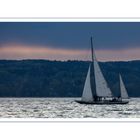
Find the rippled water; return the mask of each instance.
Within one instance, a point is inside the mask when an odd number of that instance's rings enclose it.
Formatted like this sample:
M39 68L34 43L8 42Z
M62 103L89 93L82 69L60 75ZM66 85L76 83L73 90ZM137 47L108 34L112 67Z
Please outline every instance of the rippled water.
M87 105L79 104L75 102L75 98L0 98L0 118L10 118L8 117L15 118L88 118L86 117L93 118L139 118L140 116L140 98L131 98L129 104L125 105Z

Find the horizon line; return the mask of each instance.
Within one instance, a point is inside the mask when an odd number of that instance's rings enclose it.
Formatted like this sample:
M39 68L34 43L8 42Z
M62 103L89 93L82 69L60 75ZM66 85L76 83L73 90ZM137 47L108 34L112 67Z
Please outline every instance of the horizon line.
M55 61L64 62L73 61L77 61L81 62L79 61L86 62L92 62L92 60L77 60L79 59L75 60L70 60L72 59L64 60L59 60L45 59L32 59L28 58L30 59L26 58L28 59L0 59L0 61ZM98 60L100 61L97 60L97 61L102 63L111 62L129 62L136 61L140 61L140 59L134 59L130 60L118 60L106 61L102 61Z

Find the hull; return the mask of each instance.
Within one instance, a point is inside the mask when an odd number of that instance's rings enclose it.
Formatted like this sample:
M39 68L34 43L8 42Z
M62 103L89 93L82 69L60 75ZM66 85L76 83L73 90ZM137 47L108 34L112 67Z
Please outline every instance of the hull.
M88 102L77 100L76 101L77 103L84 104L89 104L102 105L106 105L119 104L128 104L130 102L128 101L106 101L108 100L102 101L98 101Z

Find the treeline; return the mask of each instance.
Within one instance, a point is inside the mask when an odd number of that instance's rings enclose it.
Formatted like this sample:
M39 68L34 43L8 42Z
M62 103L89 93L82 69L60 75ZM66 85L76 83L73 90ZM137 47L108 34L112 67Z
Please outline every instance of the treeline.
M81 61L66 61L64 62L60 61L38 60L22 60L18 61L14 60L0 60L0 97L79 97L81 96L89 64L89 62ZM118 74L121 74L125 84L128 91L129 96L137 97L140 96L140 61L131 61L127 62L110 62L100 63L101 68L104 75L113 93L116 95L120 94L119 89L119 79Z

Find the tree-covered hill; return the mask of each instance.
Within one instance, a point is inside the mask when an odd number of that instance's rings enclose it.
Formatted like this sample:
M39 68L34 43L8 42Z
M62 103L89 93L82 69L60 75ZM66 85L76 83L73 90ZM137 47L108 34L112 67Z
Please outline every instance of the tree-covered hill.
M20 61L12 60L0 60L0 97L79 97L81 96L89 64L89 62L79 61L67 61L63 62L59 61L37 60L18 60ZM128 91L129 96L140 96L140 61L130 61L128 62L110 62L100 63L101 68L106 79L112 91L115 95L119 95L119 80L118 73L121 73L123 79L125 84Z

